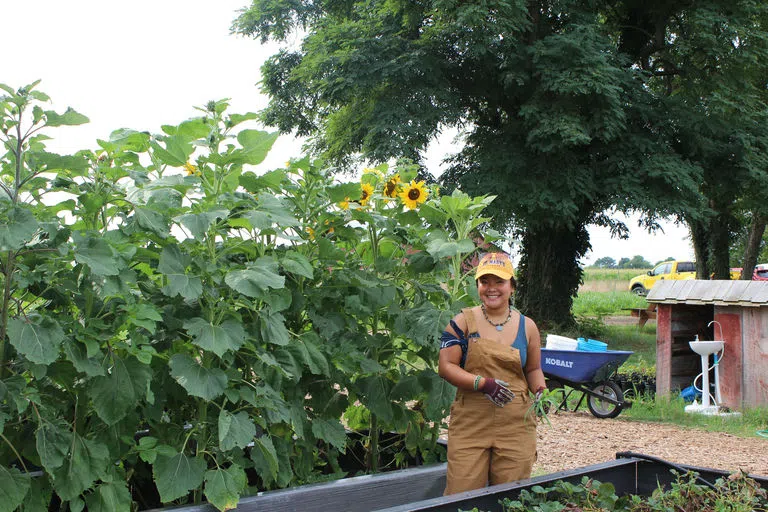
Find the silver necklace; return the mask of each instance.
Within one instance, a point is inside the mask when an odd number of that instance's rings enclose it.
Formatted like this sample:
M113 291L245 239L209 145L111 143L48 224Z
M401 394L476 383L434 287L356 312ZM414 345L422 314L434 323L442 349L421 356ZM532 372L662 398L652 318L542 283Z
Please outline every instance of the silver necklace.
M507 318L503 322L495 323L489 319L486 310L484 303L481 308L483 315L486 321L495 327L498 332L502 331L505 324L509 322L511 318L512 309L510 306Z

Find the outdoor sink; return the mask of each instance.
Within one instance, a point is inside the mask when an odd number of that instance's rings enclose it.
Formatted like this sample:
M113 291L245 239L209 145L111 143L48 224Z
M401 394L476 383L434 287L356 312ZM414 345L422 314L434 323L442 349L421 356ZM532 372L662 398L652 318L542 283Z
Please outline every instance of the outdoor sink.
M698 340L696 341L690 341L689 345L692 350L698 354L704 356L718 352L722 350L724 346L724 341L704 341Z

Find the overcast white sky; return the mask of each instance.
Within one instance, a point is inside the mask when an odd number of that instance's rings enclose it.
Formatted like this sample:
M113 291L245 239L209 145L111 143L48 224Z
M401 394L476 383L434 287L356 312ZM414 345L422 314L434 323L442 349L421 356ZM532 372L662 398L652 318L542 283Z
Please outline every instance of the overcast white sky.
M267 99L258 89L259 69L263 61L277 50L275 46L262 47L257 41L229 34L229 29L238 9L248 6L248 0L136 0L120 3L108 0L23 0L17 1L1 0L0 17L3 21L3 49L0 61L0 82L15 88L42 79L39 89L51 96L54 108L60 111L69 106L91 118L88 125L58 129L49 133L56 138L48 144L50 150L62 153L96 147L96 138L105 138L116 128L130 128L158 133L162 124L175 124L198 114L193 108L212 100L231 98L231 112L257 111L266 105ZM666 257L693 258L687 229L665 223L665 234L652 236L635 227L636 221L630 219L631 237L628 241L612 240L606 229L590 229L593 251L587 255L586 264L606 255L616 259L641 255L653 263ZM300 142L291 137L281 137L269 155L275 166L301 154ZM442 143L430 151L427 165L432 174L439 174L440 149L450 146Z

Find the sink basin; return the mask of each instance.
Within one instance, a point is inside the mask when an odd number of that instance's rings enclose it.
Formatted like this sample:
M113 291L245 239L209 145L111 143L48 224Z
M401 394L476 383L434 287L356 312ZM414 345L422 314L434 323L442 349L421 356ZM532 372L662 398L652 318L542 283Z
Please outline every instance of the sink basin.
M695 352L700 355L707 355L718 352L722 350L724 346L724 341L693 341L689 342L690 348Z

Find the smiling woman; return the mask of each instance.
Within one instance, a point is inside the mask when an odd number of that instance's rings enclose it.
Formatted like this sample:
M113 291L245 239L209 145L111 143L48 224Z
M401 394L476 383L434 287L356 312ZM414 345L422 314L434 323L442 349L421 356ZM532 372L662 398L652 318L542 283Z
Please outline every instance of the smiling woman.
M451 409L448 451L448 468L445 494L451 494L529 477L536 452L536 422L526 414L531 405L530 392L535 393L537 401L545 385L541 364L540 335L535 323L511 307L510 302L516 286L511 260L506 253L488 253L480 259L475 274L481 306L464 309L452 319L442 335L439 362L439 375L459 389Z

